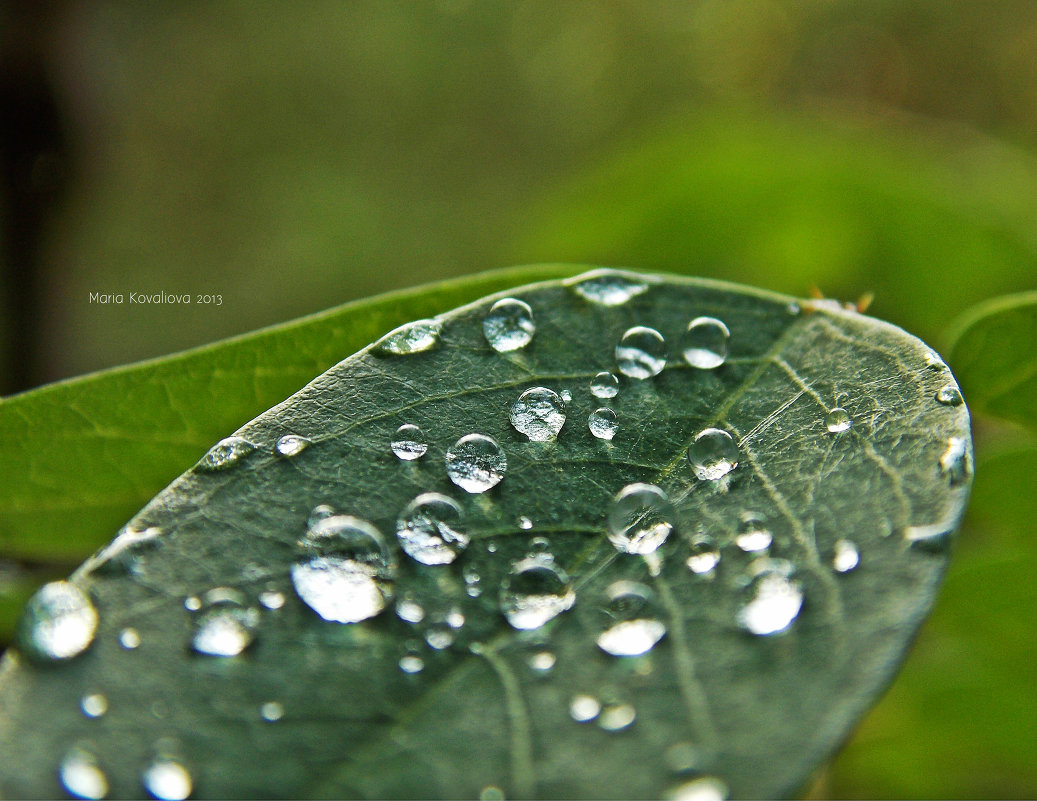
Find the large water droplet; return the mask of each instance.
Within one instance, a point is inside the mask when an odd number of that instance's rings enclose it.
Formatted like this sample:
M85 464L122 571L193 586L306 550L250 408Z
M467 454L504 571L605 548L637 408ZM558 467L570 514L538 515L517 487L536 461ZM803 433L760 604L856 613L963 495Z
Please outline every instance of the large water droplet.
M707 428L697 435L688 452L689 461L697 478L701 480L716 480L726 475L738 466L738 450L731 435L725 430L714 428Z
M142 782L147 792L160 801L183 801L189 797L193 788L193 779L186 767L177 759L171 756L161 755L154 758L142 773Z
M608 536L611 543L621 552L635 554L647 554L655 552L673 530L673 509L665 492L655 485L635 483L625 486L613 499L608 516Z
M751 512L747 512L742 515L735 541L736 545L745 552L753 553L765 550L772 544L773 536L767 525L766 520L761 516Z
M620 306L650 288L648 282L635 274L609 270L598 270L578 277L567 284L578 294L589 302L608 307Z
M729 796L729 789L726 783L720 778L709 776L700 776L666 790L663 797L668 801L725 801Z
M618 394L619 388L619 380L615 375L607 371L603 371L596 374L590 383L590 388L591 394L598 398L605 399L609 399L614 397Z
M372 617L381 612L392 595L392 582L395 576L395 567L380 532L368 522L351 516L340 515L322 519L310 528L300 545L301 553L299 561L292 566L291 572L294 588L301 599L324 619L342 623L355 623Z
M954 385L947 385L938 390L935 394L936 401L944 405L953 407L961 405L964 402L960 392Z
M658 618L649 588L640 583L628 581L617 581L607 589L608 602L604 610L607 626L595 641L601 649L614 656L638 656L649 652L666 632L666 627Z
M584 694L577 694L571 699L569 708L571 717L574 721L582 723L592 721L598 716L601 711L601 704L595 697Z
M829 433L841 433L850 429L852 424L852 420L848 412L843 407L835 407L826 413L824 423Z
M666 361L666 344L662 335L654 329L642 326L635 326L625 332L615 350L615 355L619 371L629 377L642 380L658 375L664 368Z
M97 758L93 754L81 747L76 746L69 750L64 757L59 768L59 778L64 789L75 798L96 800L105 798L109 790L109 784L106 776L99 766Z
M632 705L624 703L606 705L597 718L597 725L605 731L616 732L629 728L636 721L636 710Z
M205 593L195 624L195 631L192 641L192 648L202 654L224 657L236 656L241 653L252 643L259 620L258 610L248 605L247 600L240 591L220 586Z
M543 387L535 387L525 390L511 406L510 419L513 426L532 441L542 442L554 440L563 426L566 418L564 402L560 396L551 390Z
M92 693L83 697L80 702L80 707L84 715L89 718L99 718L106 714L108 707L108 700L102 693Z
M505 298L493 304L483 322L483 330L486 340L495 351L503 353L518 350L529 344L535 332L535 325L531 308L525 302L512 298Z
M617 416L615 412L611 409L603 407L596 410L589 415L588 420L588 427L593 436L597 438L609 441L613 439L618 429Z
M568 575L556 565L550 557L544 554L538 554L521 560L515 563L501 584L500 601L502 612L513 627L520 630L531 630L539 628L562 612L572 607L575 597Z
M428 446L424 434L418 426L411 424L403 424L397 429L392 438L390 444L391 449L395 456L404 461L410 461L418 459L427 452Z
M290 458L296 456L312 444L310 440L303 436L292 434L287 434L279 438L275 446L275 451L277 455L285 458Z
M436 493L425 493L415 498L401 513L397 521L397 534L404 551L415 560L427 565L451 564L469 543L469 536L460 530L462 508L450 497Z
M722 321L711 317L698 317L690 322L679 343L682 354L690 366L702 369L713 369L725 363L728 352L729 329Z
M198 463L198 469L206 472L224 470L233 467L245 457L254 451L256 446L251 442L239 436L231 436L221 440L208 451Z
M965 438L961 437L950 437L947 442L947 446L939 460L940 470L953 487L967 482L971 474L971 467Z
M407 355L427 351L436 346L439 341L441 327L441 323L435 320L423 319L402 325L384 336L373 346L372 350L376 355L385 356Z
M802 605L803 595L799 583L790 579L786 570L779 567L769 568L765 567L756 576L750 585L752 599L738 611L738 621L745 629L755 635L766 636L776 634L786 630L799 614Z
M507 468L507 461L504 451L494 439L483 434L473 433L460 438L446 453L445 459L447 475L454 484L467 492L475 494L485 492L498 484L503 478Z
M846 573L856 568L860 560L859 552L856 546L852 541L841 539L834 544L832 563L835 571L841 573Z
M88 596L74 584L64 581L54 581L40 587L27 603L20 618L17 635L18 646L30 657L45 661L70 659L78 655L88 648L93 641L98 623L98 615Z

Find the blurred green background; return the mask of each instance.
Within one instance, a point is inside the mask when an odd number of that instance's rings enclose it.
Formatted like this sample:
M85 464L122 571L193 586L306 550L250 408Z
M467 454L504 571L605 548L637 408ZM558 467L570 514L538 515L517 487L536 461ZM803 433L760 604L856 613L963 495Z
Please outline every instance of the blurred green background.
M951 319L985 297L1037 287L1037 5L1015 0L850 3L837 0L707 0L676 2L554 0L288 3L13 0L0 9L3 259L3 378L6 391L187 348L386 290L509 264L566 261L641 267L735 280L802 296L812 286L845 301L874 290L872 311L940 347ZM1033 569L1037 551L1033 435L993 420L978 420L976 495L943 596L900 680L817 786L818 795L838 797L1032 797L1037 795L1037 730ZM89 293L219 293L223 305L97 305Z

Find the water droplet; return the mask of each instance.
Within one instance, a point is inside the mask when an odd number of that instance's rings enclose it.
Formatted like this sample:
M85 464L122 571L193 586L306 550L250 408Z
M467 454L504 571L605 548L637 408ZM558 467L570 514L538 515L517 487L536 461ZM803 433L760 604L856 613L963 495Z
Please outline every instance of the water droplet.
M939 462L940 470L953 487L967 482L971 474L971 467L965 438L960 437L952 437L948 439L946 449L940 457Z
M292 434L288 434L279 438L275 446L275 451L280 457L290 458L296 456L312 444L310 440L301 436Z
M742 516L735 542L740 549L746 552L753 553L765 550L771 546L773 538L765 519L761 516L751 512L746 512Z
M709 776L699 776L665 791L664 796L667 801L725 801L729 795L728 785L720 778Z
M457 607L452 607L446 617L446 623L455 630L460 629L464 626L465 621L465 617Z
M445 461L447 475L454 484L467 492L475 494L485 492L498 484L503 478L507 468L507 461L504 451L494 439L483 434L473 433L460 438L446 453Z
M572 607L575 597L568 575L553 563L553 559L542 553L517 561L501 583L500 597L501 609L508 621L516 630L531 630L539 628L558 615Z
M619 388L619 380L615 375L607 371L603 371L596 374L590 383L590 390L592 395L601 399L609 399L614 397L618 394Z
M653 607L651 591L645 585L629 581L617 581L607 589L608 603L604 610L607 628L599 635L596 642L601 649L614 656L639 656L651 650L666 632L666 627L657 617Z
M617 732L628 728L636 721L636 710L632 705L623 703L609 705L603 708L597 719L598 726L606 731Z
M601 704L595 697L584 694L579 694L572 697L570 704L570 715L573 720L580 723L593 721L598 716L601 711Z
M835 571L841 573L846 573L856 568L860 560L859 552L855 544L849 540L841 539L835 543L832 563Z
M307 527L312 528L321 520L335 515L335 511L333 507L327 504L321 504L314 507L309 514L307 521Z
M184 607L189 611L197 611L201 608L202 602L200 598L196 596L188 596L183 603Z
M75 798L96 800L105 798L109 791L109 784L106 776L101 769L95 756L84 748L76 746L69 750L63 758L59 768L59 778L64 789Z
M408 594L398 600L396 604L396 613L399 618L405 622L413 624L421 623L425 616L425 609Z
M801 312L801 308L799 304L795 302L789 302L786 306L786 311L789 315L794 316L798 316Z
M664 761L671 772L679 774L697 770L702 762L702 755L699 749L689 742L678 742L667 748L664 754Z
M438 344L442 324L435 320L425 319L404 324L384 336L373 346L372 350L376 355L385 356L395 356L406 355L428 351Z
M438 493L423 493L410 502L401 513L397 521L397 535L404 551L413 559L425 565L440 565L452 563L469 544L469 536L460 529L462 509L452 498Z
M711 317L698 317L690 322L680 341L680 349L685 359L690 366L701 369L713 369L720 366L725 362L728 352L729 329L722 321Z
M689 555L686 560L686 565L694 574L703 575L711 573L720 561L720 552L712 538L703 532L701 532L692 538Z
M424 638L429 647L435 650L443 650L450 647L455 642L456 636L454 631L449 627L443 624L433 624L426 629L424 633Z
M418 426L411 424L403 424L395 432L390 443L391 450L400 460L409 461L419 459L427 452L428 448L425 436Z
M947 385L938 390L935 395L936 401L944 405L954 407L961 405L964 402L960 392L954 385Z
M753 597L738 613L738 621L743 628L755 635L766 636L776 634L786 630L799 614L802 605L803 595L799 583L790 579L783 568L775 566L762 568L749 585Z
M513 426L532 441L542 442L554 440L563 426L566 418L564 402L560 396L551 390L543 387L535 387L525 390L511 406L510 419Z
M480 792L479 801L504 801L505 797L504 791L501 788L491 785L482 788Z
M86 650L93 641L98 623L97 612L87 595L77 585L64 581L56 581L45 584L36 591L24 608L18 626L17 641L21 649L32 658L45 661L71 659Z
M550 549L550 542L548 538L543 536L537 536L530 541L529 548L531 554L542 553L547 553Z
M593 436L599 439L603 439L609 441L613 439L618 428L617 417L616 413L611 409L602 407L596 410L589 415L588 422L588 427Z
M260 710L260 715L262 719L268 722L276 722L282 719L284 714L284 707L280 702L274 701L270 701L262 704Z
M198 469L205 472L224 470L233 467L242 459L254 451L256 446L248 440L238 436L231 436L221 440L208 451L198 463Z
M611 270L597 270L578 277L568 284L576 293L589 302L608 307L618 306L645 292L649 287L648 282L635 274Z
M162 532L160 528L152 526L141 529L128 525L122 529L112 542L90 560L88 569L94 569L108 571L129 571L133 572L137 570L142 552L154 547L159 543Z
M531 519L527 516L520 516L517 521L518 527L523 530L529 530L533 528L533 523Z
M833 433L841 433L850 429L852 424L852 420L848 412L843 407L835 407L826 413L824 421L828 432Z
M480 596L482 591L479 585L481 578L479 574L473 566L469 565L462 570L462 577L466 586L466 594L470 597L475 598Z
M666 361L666 344L662 335L654 329L642 326L635 326L625 332L615 350L615 355L619 371L630 378L645 379L658 375L664 368Z
M144 787L153 797L162 801L183 801L190 796L193 786L193 781L191 775L185 766L178 760L170 756L159 755L143 770L142 779Z
M408 654L400 658L398 665L401 671L408 674L415 674L421 672L424 667L424 662L418 655Z
M697 435L688 452L689 461L697 478L701 480L716 480L726 475L738 466L738 450L731 435L725 430L714 428L707 428Z
M101 717L107 712L109 704L107 699L102 693L93 693L85 696L81 699L80 706L83 713L86 717L93 718L97 718Z
M567 389L563 389L560 393L561 398L565 404L569 404L572 400L572 395L571 391Z
M337 515L318 521L300 543L301 554L298 562L291 567L293 585L300 598L325 620L343 623L355 623L372 617L381 612L392 595L392 581L395 576L395 567L380 532L368 522L351 516Z
M503 353L518 350L529 344L535 332L535 326L531 307L523 301L512 298L505 298L494 303L483 322L483 330L486 340L495 351Z
M261 593L258 599L264 608L271 610L277 610L283 607L285 601L285 597L280 591L269 590Z
M556 662L556 655L549 651L539 651L527 657L527 663L530 668L541 673L545 673L551 670L554 666Z
M946 364L939 355L932 351L927 351L924 358L927 369L937 372L947 369L947 365Z
M219 587L205 593L196 623L192 643L193 649L200 653L213 656L227 657L239 655L252 643L259 620L258 610L249 606L243 594L231 588Z
M141 642L140 636L136 629L132 628L126 628L120 633L119 638L120 644L124 649L131 650L135 649L140 646Z
M655 485L635 483L624 487L614 498L608 514L608 536L611 543L621 552L635 554L648 554L656 551L668 537L673 529L673 509L665 493Z

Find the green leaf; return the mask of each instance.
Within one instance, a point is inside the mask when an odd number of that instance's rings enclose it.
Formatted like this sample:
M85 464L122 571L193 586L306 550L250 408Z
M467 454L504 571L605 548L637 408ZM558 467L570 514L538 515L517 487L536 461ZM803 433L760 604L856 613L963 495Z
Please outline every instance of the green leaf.
M69 380L0 400L0 443L5 457L0 464L0 554L9 558L80 560L106 541L117 527L195 460L217 438L248 421L385 330L519 282L572 274L572 266L538 266L502 270L384 295L176 355Z
M991 299L971 309L954 324L950 336L950 355L963 388L974 411L993 415L1019 424L1037 432L1037 291Z
M950 372L926 346L900 329L826 302L806 302L725 283L605 272L573 282L547 282L511 290L533 310L535 334L515 304L494 305L499 295L459 309L348 358L218 446L140 512L115 542L78 570L71 580L92 598L100 623L85 652L59 662L46 656L91 622L85 611L56 627L38 597L23 623L17 652L0 665L0 789L6 796L49 796L62 792L57 769L68 753L91 753L115 797L142 795L141 770L160 753L189 770L197 797L346 796L385 798L474 797L659 797L694 781L728 789L735 798L793 794L832 753L890 680L933 600L972 478L968 409L935 401ZM420 493L452 497L460 512L424 549L396 539L397 518ZM648 325L665 336L665 369L644 381L622 375L618 396L592 396L588 384L601 369L651 372L663 366L646 331L644 353L615 350L625 331ZM688 321L705 316L721 320L730 331L729 354L719 367L693 367L685 358ZM495 438L508 462L450 478L445 468L472 432ZM389 443L400 424L420 425L429 449L415 461L394 457ZM533 417L515 401L537 386L570 396L557 440L529 441L557 428L559 407L545 391ZM672 506L616 507L617 493L643 481L658 487ZM603 405L615 410L618 427L611 441L590 435L590 414ZM714 427L733 436L724 459L707 458L699 434ZM79 711L84 696L104 694L108 712L95 720ZM433 348L392 356L400 345L438 329ZM277 456L275 444L290 434L311 442L294 456ZM716 339L689 361L712 365L723 349ZM323 503L340 514L308 526L311 510ZM496 470L504 478L485 493L469 491ZM835 570L853 547L861 556L857 569ZM141 639L130 651L119 640L129 628ZM489 338L521 347L499 353L486 342ZM707 572L702 559L715 549L720 563Z

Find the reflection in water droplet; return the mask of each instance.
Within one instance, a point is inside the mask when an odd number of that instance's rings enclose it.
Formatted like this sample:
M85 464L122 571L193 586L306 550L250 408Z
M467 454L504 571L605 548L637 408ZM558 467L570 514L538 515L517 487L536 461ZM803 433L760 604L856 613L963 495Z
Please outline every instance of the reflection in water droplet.
M825 425L829 433L841 433L849 430L852 424L852 420L849 414L844 408L838 407L833 407L825 416Z
M651 591L645 585L629 581L616 581L607 590L608 602L604 610L606 627L595 641L601 649L614 656L639 656L651 650L666 633L666 627L658 618L653 606Z
M64 789L74 798L97 800L104 798L108 794L109 788L107 777L101 769L95 756L83 748L77 746L69 750L63 758L59 768L59 778Z
M275 450L278 456L289 458L296 456L312 444L310 440L301 436L292 434L288 434L279 438L275 446Z
M186 767L177 760L168 756L157 756L143 771L142 778L144 789L156 799L163 801L183 801L190 796L193 785L192 777Z
M965 438L959 437L952 437L948 439L946 449L940 457L939 462L940 469L942 473L953 487L967 482L971 474L971 467Z
M93 718L98 718L103 716L108 710L108 700L102 693L92 693L83 697L80 702L80 706L83 713L86 717Z
M276 701L264 702L260 709L260 715L262 719L268 722L276 722L282 719L284 715L284 708L282 704Z
M242 437L232 436L221 440L208 451L198 463L198 469L205 472L229 469L255 450L255 445Z
M607 371L603 371L596 374L590 383L590 390L592 395L598 398L605 399L609 399L614 397L618 394L619 388L619 380L615 375Z
M723 364L727 357L730 332L722 321L711 317L698 317L690 322L678 345L689 366L701 369L713 369Z
M500 446L493 438L477 433L473 433L460 438L446 453L445 459L447 475L454 484L467 492L475 494L485 492L498 484L503 478L507 468L507 460L504 452Z
M510 412L510 420L515 429L533 441L541 442L554 440L563 426L566 418L564 402L560 396L551 390L543 387L536 387L525 390L512 405Z
M322 519L310 528L300 544L300 557L291 569L293 585L299 597L325 620L343 623L355 623L372 617L381 612L392 595L392 582L395 576L395 568L384 540L376 528L364 520L344 515Z
M417 655L409 654L399 658L398 666L403 673L412 674L420 673L424 667L424 661Z
M425 436L418 426L411 424L403 424L397 429L390 442L391 449L395 456L404 461L410 461L418 459L426 453L428 448Z
M750 586L753 594L752 599L738 611L738 621L746 630L755 635L766 636L776 634L786 630L799 614L802 605L803 595L799 583L791 580L781 568L763 568L753 580Z
M743 514L735 540L736 545L743 551L753 553L765 550L771 546L773 537L767 526L766 520L761 516L751 512L747 512Z
M424 319L405 324L395 329L380 339L372 348L373 353L382 356L392 356L407 355L426 351L436 346L439 341L441 323L430 319Z
M642 380L656 376L663 370L666 362L666 344L662 335L654 329L642 326L635 326L625 332L615 350L615 356L619 371L629 377Z
M527 663L530 668L541 673L545 673L551 670L554 666L556 662L556 655L549 651L540 651L530 655L527 659Z
M664 794L664 798L668 801L725 801L729 795L729 790L727 784L719 778L710 776L700 776L668 789Z
M410 502L401 513L397 521L397 536L404 550L410 557L423 564L430 565L451 564L469 544L469 536L460 529L462 508L450 497L436 493L423 493Z
M126 628L120 633L119 638L120 644L124 649L131 650L135 649L140 646L141 642L140 636L136 629L132 628Z
M604 707L597 719L597 725L605 731L616 732L628 729L636 720L636 710L631 704L614 704Z
M247 600L243 594L233 589L221 587L209 591L203 597L192 641L192 648L199 653L215 656L229 657L239 655L252 643L259 620L258 610L247 605Z
M729 433L721 429L707 428L697 435L688 452L689 461L697 478L701 480L717 480L735 469L738 464L738 449Z
M259 599L262 606L270 610L277 610L283 607L285 601L285 597L281 592L272 590L261 592Z
M665 493L655 485L635 483L624 487L613 499L608 516L608 536L611 543L622 553L647 554L656 551L668 537L673 528L673 509Z
M845 573L850 571L857 567L860 559L858 550L855 544L849 540L841 539L834 544L833 567L836 572Z
M501 584L500 597L501 610L513 628L521 630L531 630L539 628L562 612L572 607L575 597L568 575L556 565L548 555L538 554L518 561L513 565Z
M645 292L649 287L648 282L634 274L610 270L597 270L580 277L568 284L578 294L589 302L608 307L623 305L633 298Z
M518 350L529 344L535 332L535 325L531 308L525 302L512 298L505 298L494 303L483 322L483 330L486 340L495 351L503 353Z
M959 390L954 385L947 385L936 392L935 397L936 401L944 405L955 407L963 404L963 399Z
M577 694L571 699L569 708L571 718L577 722L589 722L595 719L601 711L601 705L597 699L592 696L584 694Z
M18 626L16 637L19 647L30 657L44 661L63 660L73 658L87 649L93 641L98 623L97 612L87 595L77 585L64 581L56 581L45 584L36 591L24 608Z
M596 410L589 415L588 422L588 427L593 436L600 439L611 441L614 437L618 428L617 417L616 413L611 409L602 407Z

